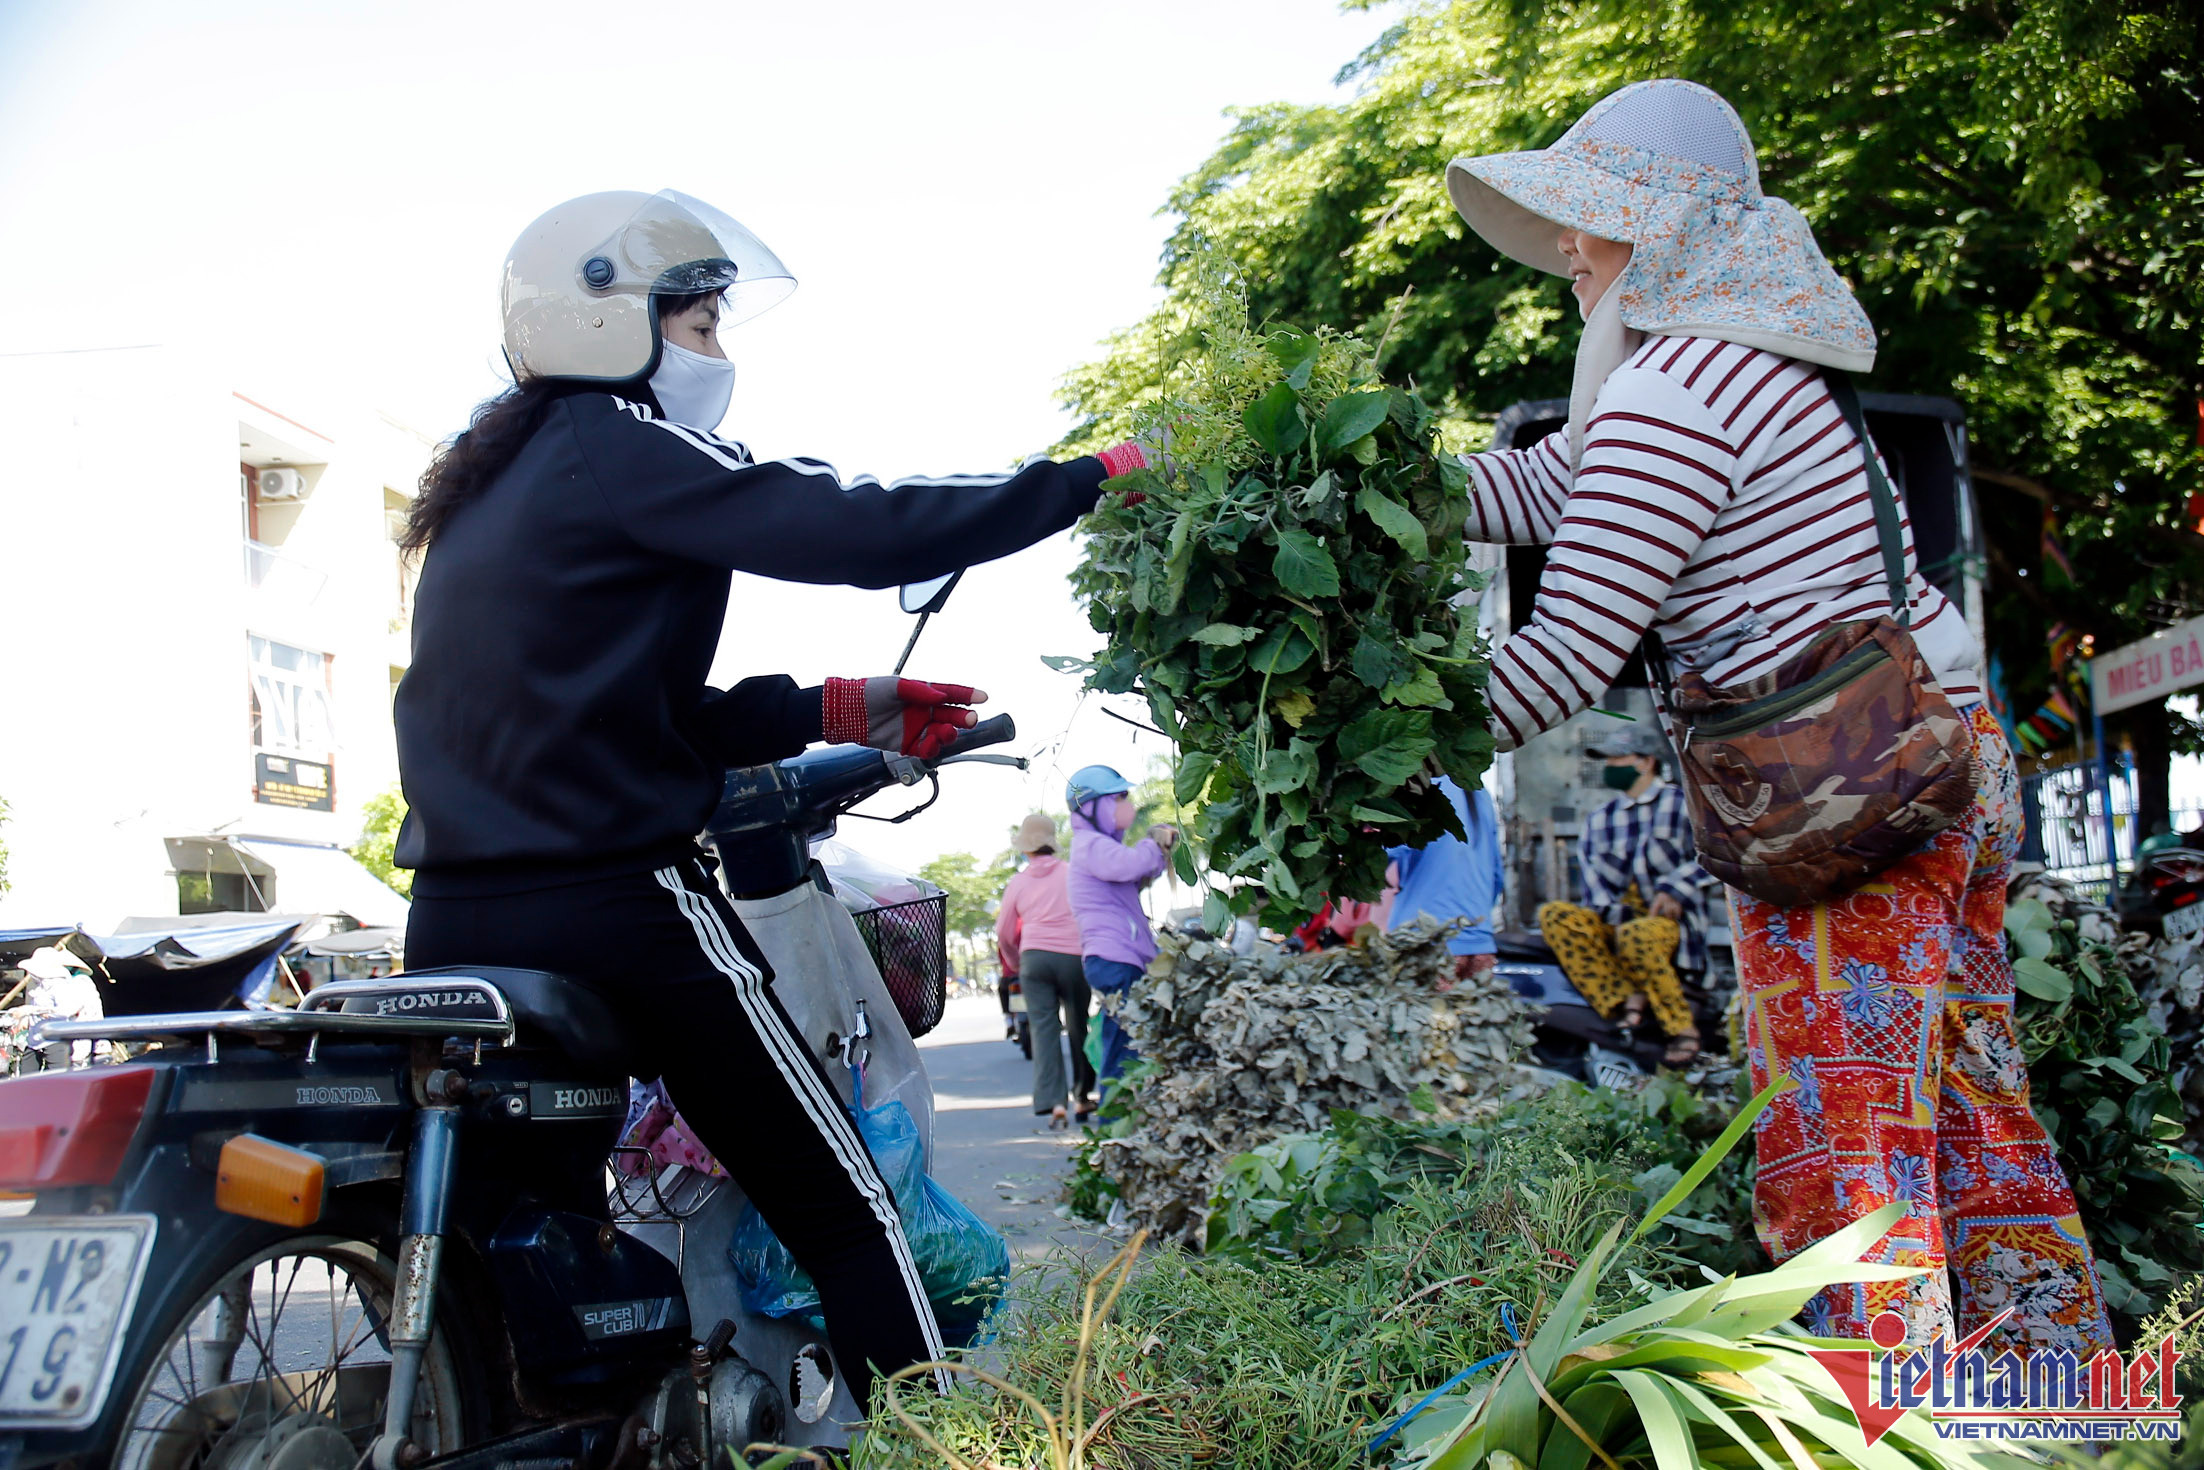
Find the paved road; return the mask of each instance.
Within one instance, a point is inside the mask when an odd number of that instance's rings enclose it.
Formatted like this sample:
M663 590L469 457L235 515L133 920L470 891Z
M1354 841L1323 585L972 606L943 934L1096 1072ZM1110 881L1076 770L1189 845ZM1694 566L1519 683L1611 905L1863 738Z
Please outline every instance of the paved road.
M1058 1250L1090 1251L1105 1239L1084 1222L1066 1221L1056 1213L1077 1129L1053 1132L1031 1110L1031 1065L1005 1036L998 1003L991 994L952 999L942 1024L918 1042L936 1096L935 1180L1004 1233L1016 1264L1036 1264Z

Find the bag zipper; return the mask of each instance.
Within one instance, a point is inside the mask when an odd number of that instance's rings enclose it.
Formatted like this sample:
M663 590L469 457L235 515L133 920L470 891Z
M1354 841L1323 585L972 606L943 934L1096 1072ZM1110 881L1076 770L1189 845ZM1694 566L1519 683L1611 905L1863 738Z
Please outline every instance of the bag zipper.
M1844 660L1792 689L1739 708L1737 712L1719 720L1691 721L1691 735L1713 739L1726 739L1788 715L1846 685L1877 664L1890 660L1887 650L1880 643L1872 643L1847 656Z

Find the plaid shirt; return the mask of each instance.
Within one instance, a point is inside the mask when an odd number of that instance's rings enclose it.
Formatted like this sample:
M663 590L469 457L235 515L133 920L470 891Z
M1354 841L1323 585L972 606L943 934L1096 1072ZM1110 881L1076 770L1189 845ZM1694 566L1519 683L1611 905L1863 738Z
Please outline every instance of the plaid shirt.
M1702 973L1707 968L1707 908L1703 885L1709 877L1696 861L1695 842L1682 790L1665 780L1659 781L1639 797L1622 796L1593 811L1585 821L1579 847L1586 906L1614 925L1634 916L1623 900L1633 881L1646 903L1659 893L1668 893L1682 903L1681 938L1676 962L1679 969Z

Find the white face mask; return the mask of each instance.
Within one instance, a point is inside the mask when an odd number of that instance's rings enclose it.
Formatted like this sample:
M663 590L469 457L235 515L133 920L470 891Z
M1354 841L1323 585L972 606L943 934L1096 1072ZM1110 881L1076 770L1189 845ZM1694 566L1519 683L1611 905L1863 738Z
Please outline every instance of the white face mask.
M732 361L703 355L668 341L662 344L661 363L649 382L668 420L709 431L717 428L729 408L736 370Z

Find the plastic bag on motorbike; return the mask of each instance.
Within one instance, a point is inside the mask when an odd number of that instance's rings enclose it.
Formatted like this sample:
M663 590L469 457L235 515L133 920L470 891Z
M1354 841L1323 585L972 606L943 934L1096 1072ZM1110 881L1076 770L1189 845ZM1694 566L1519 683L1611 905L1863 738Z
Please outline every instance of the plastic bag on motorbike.
M888 866L832 837L814 843L810 851L825 873L835 896L853 913L909 902L943 892L938 885Z
M981 1339L987 1315L1001 1297L1010 1270L1007 1243L1001 1235L923 1172L917 1127L901 1103L891 1101L859 1114L859 1130L896 1198L904 1232L946 1343L963 1347ZM777 1238L752 1203L745 1202L728 1250L746 1309L765 1317L801 1316L822 1329L819 1295L812 1281Z

